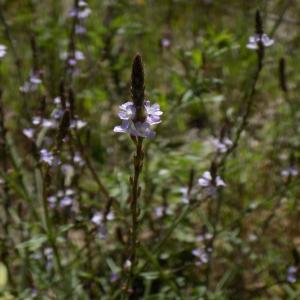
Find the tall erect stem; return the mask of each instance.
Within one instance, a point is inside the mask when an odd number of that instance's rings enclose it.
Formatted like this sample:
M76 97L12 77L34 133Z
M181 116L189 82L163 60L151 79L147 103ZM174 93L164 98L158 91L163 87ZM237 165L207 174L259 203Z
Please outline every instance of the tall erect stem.
M131 220L131 224L129 244L129 272L125 291L127 300L130 296L130 294L134 292L133 288L136 266L138 262L137 255L138 234L139 222L138 218L139 216L138 200L141 192L141 188L139 185L139 178L142 170L144 154L143 149L143 137L130 136L135 146L135 153L133 159L134 170L133 177L130 178L131 190L130 204ZM144 74L142 60L140 55L136 55L133 62L131 80L131 90L132 98L136 111L135 122L142 122L145 120L144 105Z

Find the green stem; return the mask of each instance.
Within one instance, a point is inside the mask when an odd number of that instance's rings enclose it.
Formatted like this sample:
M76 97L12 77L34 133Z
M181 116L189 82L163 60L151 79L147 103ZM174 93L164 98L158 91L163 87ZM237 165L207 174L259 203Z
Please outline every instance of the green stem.
M131 208L130 206L131 214L131 224L130 247L130 254L129 259L131 264L130 267L127 285L125 290L126 294L126 299L129 299L130 292L133 292L133 286L135 274L135 269L138 262L136 252L137 252L138 236L138 229L139 223L138 219L139 215L138 208L138 199L140 195L141 189L139 185L139 178L142 170L144 153L143 152L143 137L139 137L135 140L136 150L134 157L134 174L131 183L132 188L131 191Z

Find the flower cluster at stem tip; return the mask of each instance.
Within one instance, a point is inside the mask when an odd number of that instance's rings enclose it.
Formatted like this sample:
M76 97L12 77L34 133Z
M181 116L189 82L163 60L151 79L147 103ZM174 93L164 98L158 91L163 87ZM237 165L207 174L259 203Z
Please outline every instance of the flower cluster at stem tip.
M265 34L256 34L253 36L249 37L249 40L247 46L248 49L257 50L259 47L259 43L260 43L265 47L269 47L273 45L274 44L274 40L270 38L267 34L263 33Z
M126 102L120 106L120 111L118 115L122 121L122 125L114 127L114 132L123 133L128 133L133 136L139 137L152 138L155 136L155 132L150 127L161 122L160 116L164 113L160 109L159 104L155 104L151 105L149 100L144 101L144 106L146 117L144 122L137 121L137 122L134 121L136 114L136 108L133 102Z

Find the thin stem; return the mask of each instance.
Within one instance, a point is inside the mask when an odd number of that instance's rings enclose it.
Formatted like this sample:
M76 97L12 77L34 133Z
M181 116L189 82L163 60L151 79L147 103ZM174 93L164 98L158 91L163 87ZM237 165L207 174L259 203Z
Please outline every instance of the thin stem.
M139 223L138 219L139 215L138 206L138 201L141 191L139 184L139 178L142 170L144 154L143 149L143 138L138 136L136 143L136 150L133 161L134 163L134 174L131 180L131 204L130 208L131 212L131 223L130 246L130 253L129 257L130 265L129 274L126 288L127 298L128 300L130 294L133 290L133 285L135 274L135 269L138 262L137 256L136 254L137 250L138 238L138 231Z

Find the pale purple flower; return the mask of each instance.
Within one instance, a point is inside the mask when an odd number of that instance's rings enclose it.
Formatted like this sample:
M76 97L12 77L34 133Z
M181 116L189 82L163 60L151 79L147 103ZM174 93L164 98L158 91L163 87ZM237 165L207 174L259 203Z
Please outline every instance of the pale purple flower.
M47 247L46 249L45 247L44 254L45 256L47 261L46 264L46 269L48 270L52 268L53 266L53 249L49 247Z
M287 271L287 281L290 283L295 283L297 280L297 276L298 268L294 266L290 266Z
M197 266L200 266L204 264L208 263L209 259L209 255L208 254L205 250L200 248L197 248L192 250L192 254L198 259L196 263Z
M161 41L161 46L165 48L169 48L171 44L171 43L170 39L166 38L162 38Z
M24 93L35 92L37 90L38 86L39 85L28 81L26 81L23 85L19 87L20 92Z
M77 49L74 53L74 55L75 59L81 61L79 60L84 60L85 59L85 55L83 54L84 53L78 50Z
M128 133L134 136L139 136L134 124L133 121L129 120L123 120L121 125L119 126L114 127L114 132L121 133Z
M32 139L34 136L35 130L32 128L25 128L27 129L23 129L23 131L22 131L25 136L30 139Z
M52 117L57 120L60 120L64 113L64 110L60 108L56 108L58 109L53 109L55 110L51 113L51 117Z
M117 126L114 128L114 132L123 133L129 133L130 135L137 136L141 137L152 138L155 136L155 132L151 130L149 123L145 122L137 122L135 123L131 120L123 120L121 126Z
M102 213L101 212L97 212L92 216L91 221L97 228L98 237L103 240L105 240L107 237L107 227L104 221L104 217ZM114 214L113 212L109 212L106 216L106 220L108 221L112 221L114 218Z
M61 199L60 204L60 206L63 207L71 206L73 203L74 198L73 200L73 198L67 195L66 195Z
M52 152L51 152L46 149L41 149L40 151L41 161L42 161L48 164L48 165L52 165L54 161L55 158Z
M144 137L147 138L151 138L155 137L155 132L152 130L151 129L150 124L147 122L138 122L134 124L136 129L137 135L138 136Z
M121 278L120 277L118 274L114 273L113 272L110 276L110 282L112 282L112 283L117 281Z
M224 153L228 151L233 144L231 140L228 138L226 137L222 139L213 139L212 142L215 147L220 153Z
M2 58L6 55L7 51L6 53L7 50L7 47L1 44L0 45L0 58Z
M37 74L32 74L31 76L30 74L29 80L25 82L24 83L23 85L19 87L19 90L24 93L27 93L36 91L38 87L42 82L42 81Z
M85 9L79 10L78 14L78 18L81 19L86 19L91 13L92 12L90 8L88 7L83 8Z
M75 163L79 165L79 166L83 166L84 164L84 162L79 152L75 152L73 159Z
M120 113L119 111L118 115L121 120L133 120L135 116L136 112L135 106L134 106L133 102L126 102L120 106Z
M222 180L220 176L216 176L215 180L215 184L213 184L213 182L211 174L209 171L205 171L202 176L198 181L198 182L201 187L208 187L212 185L219 187L223 186L224 187L226 186L225 182Z
M87 31L86 28L84 26L80 25L77 24L75 27L75 33L80 35L81 34L87 33L85 32Z
M298 169L294 166L290 166L292 167L289 167L281 171L281 176L286 177L290 177L288 176L294 177L298 175Z
M200 242L207 240L211 240L213 238L213 234L212 234L208 232L207 233L201 234L196 237L196 240Z
M48 202L50 207L53 208L56 206L57 201L57 197L53 195L51 197L50 195L47 199Z
M73 17L77 16L78 11L77 10L76 8L71 8L68 13L68 14L69 17Z
M151 126L157 124L161 122L160 117L162 113L158 104L150 105L150 101L146 100L144 105L146 116L146 120L143 122L134 122L135 115L136 113L136 109L133 102L127 102L120 106L120 111L118 115L122 121L122 125L114 127L114 132L123 133L129 133L130 135L148 138L153 138L155 135L155 131L151 130Z
M157 124L161 122L160 117L163 113L160 109L160 108L159 104L155 104L151 105L150 103L151 102L147 100L144 105L145 107L147 117L146 122L147 122L151 125Z
M80 0L78 3L78 7L84 7L88 6L87 2L83 0Z
M33 288L32 290L31 288L31 298L37 298L38 296L38 291L37 290Z
M106 224L103 223L101 224L98 226L97 225L97 229L98 237L102 240L106 240L107 238L107 228Z
M70 164L63 164L61 167L62 172L65 176L65 181L69 182L70 183L72 176L73 178L74 171L74 167ZM74 190L72 189L67 189L66 192L67 195L72 195L74 194ZM67 183L66 185L68 185Z
M77 17L79 19L86 19L91 13L92 12L90 8L88 7L86 2L81 1L82 4L79 7L79 9L74 8L70 9L69 13L68 14L69 17Z
M58 124L57 125L56 121L49 119L43 119L42 123L42 127L47 128L56 128Z
M84 53L79 50L75 50L74 53L70 53L64 52L60 55L61 59L67 59L69 65L74 66L77 64L77 61L81 61L85 59L85 57Z
M91 219L91 222L95 224L96 225L100 225L102 223L103 219L102 213L97 212L99 213L95 213Z
M215 180L213 181L211 174L209 171L205 171L200 179L198 179L198 183L204 190L207 195L211 197L215 197L217 193L217 188L220 187L225 187L226 185L224 181L222 180L220 176L216 176Z
M42 81L37 75L33 74L34 75L31 75L29 80L31 84L38 85L42 83Z
M264 47L269 47L273 45L274 44L274 40L268 37L268 35L264 33L265 34L259 35L261 34L256 34L253 36L249 37L249 42L248 40L247 48L250 49L256 50L260 47L259 46L260 41Z

